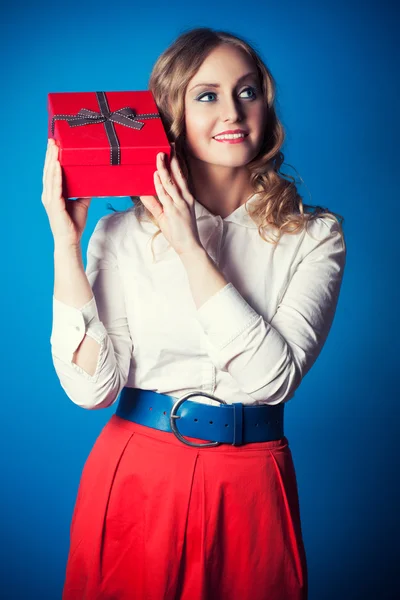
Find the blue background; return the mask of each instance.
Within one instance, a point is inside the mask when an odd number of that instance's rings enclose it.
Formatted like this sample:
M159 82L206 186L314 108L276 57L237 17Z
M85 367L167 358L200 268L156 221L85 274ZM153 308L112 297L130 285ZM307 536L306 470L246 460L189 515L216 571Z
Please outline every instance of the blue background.
M398 392L394 370L399 367L398 312L395 295L398 272L398 144L398 103L395 62L396 15L390 2L296 2L200 2L188 6L186 2L112 3L72 0L64 4L37 2L31 6L14 0L3 12L2 54L4 61L1 116L2 142L2 331L1 358L2 375L0 455L2 459L0 597L60 599L68 550L69 527L81 470L93 443L114 409L87 411L74 405L62 390L52 364L50 351L53 281L53 240L41 198L43 164L47 140L47 92L147 89L151 69L159 54L184 30L201 25L231 31L254 43L278 82L278 111L288 134L284 149L286 162L294 166L306 183L299 189L306 203L323 205L344 216L348 258L336 319L323 352L286 409L286 429L297 470L303 528L309 566L310 600L393 598L398 582L394 575L399 556L394 523L398 504L394 486L398 477ZM109 212L106 199L94 199L82 243L83 251L98 219ZM127 198L111 199L114 208L125 209L132 205Z

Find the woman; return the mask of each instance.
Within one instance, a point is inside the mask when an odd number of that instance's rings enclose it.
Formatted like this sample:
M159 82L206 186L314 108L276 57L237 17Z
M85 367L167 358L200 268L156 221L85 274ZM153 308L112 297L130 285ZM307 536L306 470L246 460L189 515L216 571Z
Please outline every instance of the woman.
M134 208L101 217L89 241L87 267L83 268L80 245L90 199L66 202L61 196L61 171L54 143L50 140L45 163L43 200L55 240L55 283L53 303L52 357L60 382L70 399L85 409L110 407L120 395L117 409L100 434L84 466L71 525L71 541L62 600L132 599L179 600L304 600L307 596L307 564L302 536L296 475L289 444L283 430L283 408L319 355L333 322L345 264L346 249L341 226L334 214L319 208L307 214L293 181L286 180L280 172L284 134L274 108L275 81L257 53L243 39L203 27L183 33L157 60L149 82L175 153L169 165L159 155L154 178L157 196L136 198Z

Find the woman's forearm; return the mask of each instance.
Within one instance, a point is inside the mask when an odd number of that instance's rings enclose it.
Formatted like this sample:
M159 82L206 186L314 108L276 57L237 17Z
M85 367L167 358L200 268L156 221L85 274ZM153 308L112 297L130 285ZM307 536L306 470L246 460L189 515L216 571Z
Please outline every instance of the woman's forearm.
M197 310L212 296L225 287L229 283L215 264L204 248L200 247L185 255L180 255L181 260L186 270L191 291Z
M80 246L67 246L55 243L54 252L54 297L61 302L76 308L81 308L94 296L84 269L81 250ZM99 355L100 345L90 337L85 335L80 345L73 355L73 362L90 375L94 375Z

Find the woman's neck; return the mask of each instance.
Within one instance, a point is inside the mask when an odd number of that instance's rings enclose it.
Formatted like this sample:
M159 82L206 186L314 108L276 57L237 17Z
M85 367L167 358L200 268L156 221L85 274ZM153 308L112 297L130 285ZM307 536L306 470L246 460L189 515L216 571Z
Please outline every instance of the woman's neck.
M189 165L192 192L196 200L209 210L213 214L225 218L248 200L254 193L250 185L250 181L249 172L246 166L240 167L225 167L218 165L214 165L189 157L188 161Z

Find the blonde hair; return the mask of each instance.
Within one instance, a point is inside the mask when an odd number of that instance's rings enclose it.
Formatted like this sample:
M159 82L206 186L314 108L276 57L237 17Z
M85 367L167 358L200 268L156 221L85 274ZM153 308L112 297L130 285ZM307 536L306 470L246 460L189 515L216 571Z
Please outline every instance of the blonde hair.
M284 154L280 151L285 138L284 129L277 116L275 106L276 85L272 74L259 55L245 40L228 32L202 27L187 31L179 36L159 57L154 66L149 81L149 88L155 99L169 141L175 145L175 153L184 176L191 190L191 183L189 167L185 157L185 94L189 83L211 51L223 44L229 44L244 51L253 60L258 72L263 96L267 105L267 116L263 142L257 155L248 164L251 186L258 197L246 210L258 227L258 231L263 240L276 245L284 233L293 234L303 231L311 220L324 215L339 223L339 230L343 236L341 224L343 217L317 205L313 213L304 211L312 206L303 204L297 189L295 179L279 170L284 161ZM152 239L152 250L153 254L153 241L161 232L154 217L143 204L138 196L132 196L135 213L140 220L145 215L158 229ZM264 229L272 226L276 231L275 239L267 239Z

